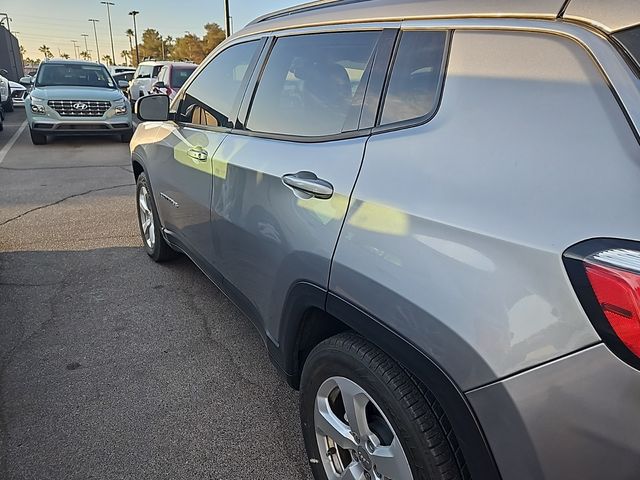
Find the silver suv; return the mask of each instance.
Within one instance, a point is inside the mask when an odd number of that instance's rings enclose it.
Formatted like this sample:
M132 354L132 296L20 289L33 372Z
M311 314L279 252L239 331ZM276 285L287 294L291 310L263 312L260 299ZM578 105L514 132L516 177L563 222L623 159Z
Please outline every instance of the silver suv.
M317 479L638 479L640 463L640 229L629 216L640 201L640 3L631 0L439 1L346 0L317 2L262 17L220 45L195 72L170 105L166 96L146 96L136 104L143 123L131 142L140 226L146 252L157 262L183 251L255 322L277 368L300 393L302 427L311 468Z

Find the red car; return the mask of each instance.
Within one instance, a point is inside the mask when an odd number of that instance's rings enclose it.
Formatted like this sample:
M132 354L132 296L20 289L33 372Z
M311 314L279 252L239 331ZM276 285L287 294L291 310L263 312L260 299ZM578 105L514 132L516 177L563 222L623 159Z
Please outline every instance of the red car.
M163 66L158 75L158 79L153 85L150 93L155 94L164 94L168 95L170 99L173 99L179 90L197 67L197 65L193 63L179 62L173 62Z

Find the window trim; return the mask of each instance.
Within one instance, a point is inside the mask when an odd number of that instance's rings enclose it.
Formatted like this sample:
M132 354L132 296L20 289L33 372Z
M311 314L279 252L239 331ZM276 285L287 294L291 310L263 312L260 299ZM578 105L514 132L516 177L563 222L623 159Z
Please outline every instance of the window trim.
M258 67L267 43L270 37L262 35L254 37L242 37L236 42L230 43L220 50L213 56L199 66L180 89L180 93L175 100L175 111L173 121L179 126L185 128L223 133L232 131L235 126L238 122L238 115L244 98L251 83L251 79ZM247 68L247 71L251 71L251 75L246 75L241 84L229 118L234 127L210 126L181 121L178 120L180 111L184 97L191 85L201 74L207 67L212 62L220 55L224 52L235 46L256 41L258 42L256 51L253 55Z
M375 124L372 130L372 134L376 134L404 129L426 124L432 120L437 114L440 108L442 101L445 83L448 71L448 67L454 30L447 28L417 28L413 29L402 29L396 39L392 57L386 74L384 87L379 101ZM441 66L441 72L436 92L434 105L431 111L424 115L406 120L385 124L381 124L382 115L391 78L404 32L445 32L445 40Z
M359 124L356 129L344 130L344 124L341 132L327 135L307 136L247 130L245 126L250 113L257 90L270 56L278 39L284 37L318 34L349 33L379 31L380 35L374 47L372 54L372 62L375 64L379 48L385 35L385 31L392 30L398 32L399 27L389 28L384 24L369 24L368 28L361 25L355 26L337 26L331 29L323 28L295 29L279 32L270 36L270 43L263 51L260 66L254 70L250 84L245 95L236 127L231 130L232 134L283 141L299 143L322 143L361 137L371 135L371 127L362 128ZM371 70L360 109L359 119L361 118L364 105L367 98L369 87L377 72ZM248 91L252 94L247 95Z

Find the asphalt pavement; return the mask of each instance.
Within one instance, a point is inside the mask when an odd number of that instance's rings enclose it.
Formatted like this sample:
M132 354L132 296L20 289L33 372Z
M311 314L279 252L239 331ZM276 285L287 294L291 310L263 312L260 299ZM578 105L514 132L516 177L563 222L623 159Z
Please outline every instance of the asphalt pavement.
M135 216L134 183L126 145L111 138L60 138L45 146L33 146L24 125L25 112L20 108L6 116L4 132L0 132L0 480L173 479L310 479L298 420L298 395L279 378L269 359L262 340L251 324L190 261L183 257L162 266L151 261L142 248Z

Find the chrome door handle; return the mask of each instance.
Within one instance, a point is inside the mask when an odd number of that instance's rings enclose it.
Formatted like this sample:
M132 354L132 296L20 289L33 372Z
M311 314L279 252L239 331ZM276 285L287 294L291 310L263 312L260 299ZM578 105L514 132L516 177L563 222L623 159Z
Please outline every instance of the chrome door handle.
M188 156L192 158L194 161L203 162L207 161L208 159L208 153L204 148L199 146L197 146L190 148L187 152Z
M332 185L325 180L318 178L314 173L306 171L302 171L294 174L285 174L282 178L283 183L294 190L294 191L299 197L307 199L313 197L321 199L329 199L333 194L334 190Z

